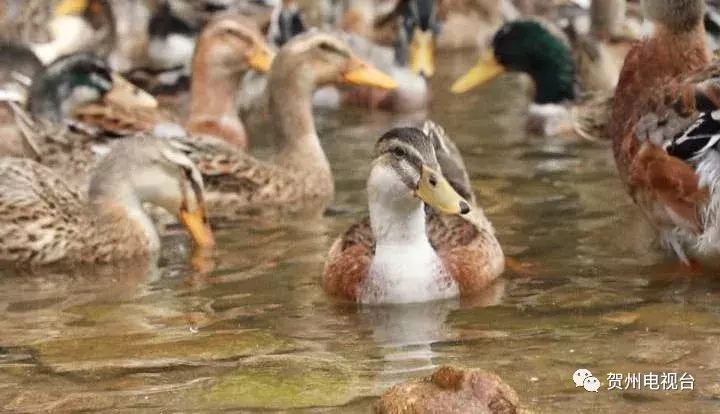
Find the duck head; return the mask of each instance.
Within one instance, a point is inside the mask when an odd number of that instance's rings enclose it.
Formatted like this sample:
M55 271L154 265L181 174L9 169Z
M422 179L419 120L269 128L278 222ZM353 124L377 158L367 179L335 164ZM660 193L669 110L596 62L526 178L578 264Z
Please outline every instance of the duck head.
M536 88L534 102L540 104L561 102L575 98L575 71L572 53L567 43L548 28L545 24L535 20L519 20L504 24L493 37L492 46L488 48L475 66L453 84L451 90L455 93L462 93L489 82L504 73L510 71L526 73L532 78Z
M376 154L368 182L368 195L370 204L377 203L392 211L415 210L420 200L437 211L446 214L463 215L469 213L471 209L469 202L457 193L442 173L436 156L433 140L417 128L397 128L389 131L380 138L375 147Z
M153 108L157 107L157 101L150 95L134 86L117 74L112 72L104 60L90 53L78 53L62 57L50 64L41 71L31 85L27 104L30 111L33 115L42 117L54 122L59 122L72 116L74 110L88 104L102 102L127 108Z
M201 173L185 153L185 149L181 144L152 137L142 136L119 141L104 158L99 161L89 187L89 197L91 201L112 201L122 204L130 213L130 217L143 215L142 204L149 203L160 207L177 216L196 244L202 247L210 247L214 245L214 238L208 222L204 198L204 186ZM155 237L154 228L144 229Z

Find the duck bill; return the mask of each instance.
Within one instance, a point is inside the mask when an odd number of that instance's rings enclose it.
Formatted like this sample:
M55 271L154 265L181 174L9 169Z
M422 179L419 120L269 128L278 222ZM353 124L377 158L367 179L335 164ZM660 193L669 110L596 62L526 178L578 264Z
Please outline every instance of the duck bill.
M441 173L423 165L420 182L414 193L427 204L441 213L453 215L467 214L470 210L470 204L454 190L450 184Z
M493 49L489 48L481 58L479 62L464 75L456 81L451 87L451 91L456 94L463 93L472 89L477 86L487 83L502 74L506 72L505 67L500 64L495 58Z
M342 74L342 82L348 84L362 86L367 86L381 89L390 90L397 88L398 86L397 82L391 77L363 60L355 58L353 62L349 65L347 70Z
M128 108L156 109L158 105L157 101L153 96L134 85L117 73L112 74L113 85L112 89L106 93L104 100L108 103Z
M414 32L412 41L410 45L409 54L409 61L411 70L417 74L429 78L433 76L435 71L433 48L433 34L429 31L423 31L417 27Z
M269 50L266 46L262 45L255 45L248 55L248 64L250 68L258 72L267 73L270 69L271 65L274 58L274 53Z
M64 0L56 6L55 11L55 16L78 15L83 14L86 9L88 5L88 0Z
M215 242L213 234L208 222L205 218L205 213L203 209L198 209L194 212L190 212L186 210L181 211L179 217L182 224L187 230L195 244L204 248L209 248L214 246Z

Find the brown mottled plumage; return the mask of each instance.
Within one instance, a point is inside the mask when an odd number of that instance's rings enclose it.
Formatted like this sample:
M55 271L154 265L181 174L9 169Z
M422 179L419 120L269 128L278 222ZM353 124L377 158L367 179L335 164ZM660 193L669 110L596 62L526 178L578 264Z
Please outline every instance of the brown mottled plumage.
M0 157L0 261L36 265L60 262L110 262L147 254L159 248L159 240L151 221L141 207L144 202L156 204L176 214L204 215L201 175L189 159L167 142L151 138L135 138L121 141L98 165L91 182L88 201L50 169L29 159ZM211 237L208 229L188 226L193 237Z
M502 273L504 266L504 257L491 225L479 207L474 207L462 216L441 214L426 205L425 210L425 232L432 249L437 253L445 273L451 280L445 280L442 271L436 275L439 284L457 285L460 296L468 296L481 290ZM372 301L371 297L382 296L382 292L371 292L367 285L377 247L370 217L366 217L352 226L335 241L329 252L324 272L324 289L329 295L352 301ZM387 168L388 163L403 177L402 166L391 159L398 150L392 145L405 146L408 161L419 155L423 158L423 165L438 166L438 159L441 171L453 171L448 179L457 194L472 193L464 166L455 146L440 127L429 121L423 127L423 131L431 131L431 136L417 130L419 134L409 132L402 129L390 131L378 142L378 154L373 168ZM376 193L372 185L369 180L368 193ZM414 147L418 155L414 155L412 150L407 149L408 145ZM436 158L437 152L445 152L443 156ZM410 183L406 183L409 192L413 189ZM422 143L423 139L430 141L429 145ZM397 263L401 268L404 263ZM472 202L473 198L465 198Z
M613 140L613 148L620 175L629 193L658 231L666 247L671 248L684 263L689 263L688 257L706 262L715 262L720 255L720 247L717 242L720 228L717 217L719 204L718 193L720 163L717 142L718 134L717 111L720 107L720 65L710 65L703 25L705 5L702 0L645 0L646 11L657 26L654 35L633 48L626 59L614 100L613 114L610 132Z

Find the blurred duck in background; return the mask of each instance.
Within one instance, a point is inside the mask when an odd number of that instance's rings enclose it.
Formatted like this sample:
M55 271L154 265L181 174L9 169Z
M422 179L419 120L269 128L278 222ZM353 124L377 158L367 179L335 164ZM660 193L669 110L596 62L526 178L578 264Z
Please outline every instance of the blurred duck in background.
M188 133L194 136L208 135L222 139L244 150L249 147L249 138L239 115L239 109L237 103L241 84L246 74L251 70L262 73L269 72L274 55L260 32L252 21L237 13L218 14L206 27L198 39L193 58L190 99L191 103L189 118L186 125Z
M391 91L386 91L363 87L341 88L323 88L314 96L313 106L335 108L342 105L358 106L400 112L416 111L425 108L429 102L429 91L426 79L433 76L435 70L433 46L438 27L436 3L431 0L401 0L383 16L379 16L376 23L377 27L390 27L394 35L386 37L383 41L392 45L391 47L382 46L358 34L359 29L347 22L360 12L357 8L350 9L343 18L344 22L340 26L350 28L350 32L345 31L337 34L352 47L353 51L393 77L399 87ZM302 11L295 1L285 0L275 14L270 28L277 27L277 34L271 38L282 41L307 29L303 23ZM373 8L371 3L353 3L355 7Z
M63 0L53 8L53 2L29 2L25 5L16 3L8 3L3 23L3 35L5 39L29 45L40 60L46 65L60 56L80 51L91 51L102 57L108 57L115 49L117 37L115 26L115 16L108 0Z
M508 71L527 74L532 81L531 102L528 113L528 131L548 136L574 132L585 139L607 141L606 127L612 102L612 92L617 82L621 61L619 57L626 53L631 40L620 33L613 34L623 23L624 0L608 0L593 9L596 24L594 28L597 38L587 37L570 28L572 43L560 29L548 22L541 20L520 20L507 23L500 28L493 38L491 46L472 69L454 83L451 89L455 93L462 93L492 80ZM602 39L609 39L623 45L616 51L609 51Z
M134 69L130 70L126 75L132 82L156 95L172 95L187 90L190 86L190 75L193 55L197 39L205 25L217 15L226 12L241 14L263 29L268 27L271 10L271 3L264 1L204 0L197 1L185 0L155 0L150 11L150 16L146 31L146 41L143 56L139 57Z
M400 0L392 11L378 18L375 23L376 27L391 26L395 34L391 48L384 47L359 36L348 34L346 38L355 51L392 76L399 85L397 89L390 91L381 91L364 88L354 88L346 92L342 98L342 102L349 105L383 109L395 112L407 112L421 110L429 104L430 96L427 80L435 74L434 45L440 27L435 0Z
M111 70L105 61L89 53L75 53L61 58L37 72L27 92L27 101L6 98L0 108L0 126L3 138L0 142L0 155L9 156L31 157L56 170L66 179L81 187L87 184L88 173L94 163L93 146L106 143L109 139L130 135L154 127L155 120L151 115L158 104L153 97L135 87Z

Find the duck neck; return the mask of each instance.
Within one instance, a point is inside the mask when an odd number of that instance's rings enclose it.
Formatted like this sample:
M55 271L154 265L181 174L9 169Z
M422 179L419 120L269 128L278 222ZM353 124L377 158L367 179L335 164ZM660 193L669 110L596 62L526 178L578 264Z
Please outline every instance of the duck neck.
M90 187L89 198L91 206L97 219L93 222L94 232L101 234L113 234L113 237L103 237L110 244L121 244L126 238L129 246L137 243L137 239L144 235L148 251L157 251L160 247L160 239L153 223L143 207L141 202L131 185L121 180L108 180L100 181L92 180Z
M645 57L653 56L653 65L641 65L640 69L645 71L647 76L642 78L646 82L655 82L668 76L675 77L705 67L710 63L711 59L706 40L703 22L701 21L689 31L679 32L673 31L658 24L655 34L643 47Z
M410 195L408 188L385 170L373 168L368 186L370 223L376 244L368 275L363 284L360 301L366 303L402 303L433 300L455 296L458 292L457 285L447 279L448 274L442 261L430 243L426 231L426 216L423 202Z
M313 93L316 87L314 80L308 80L306 74L298 73L303 68L295 68L296 73L287 74L271 73L268 83L271 118L276 129L277 163L289 169L306 169L309 163L321 169L329 171L329 163L320 143L315 126L311 103Z
M424 204L421 200L410 194L410 190L393 168L380 164L373 164L367 184L369 209L371 228L378 247L387 246L403 246L419 244L429 244L426 231Z
M424 204L419 200L412 200L407 206L391 205L386 205L380 202L374 202L371 200L369 207L370 221L373 234L376 241L376 249L380 250L389 247L401 247L430 245L427 237Z
M213 135L245 148L247 144L247 139L243 125L239 118L236 97L245 72L240 70L225 68L220 64L213 63L208 52L201 47L196 53L191 80L191 109L187 129L192 134L204 134Z
M634 144L627 148L623 147L624 139L631 131L641 114L636 110L636 102L650 92L654 92L663 87L667 80L704 68L710 63L711 57L707 47L703 24L700 20L694 27L680 32L658 25L653 36L631 49L621 72L614 99L610 134L613 139L613 150L619 166L625 176L630 163L638 149Z
M558 64L540 68L530 73L536 89L533 102L540 105L553 103L557 104L575 99L575 76L572 64L563 65Z

